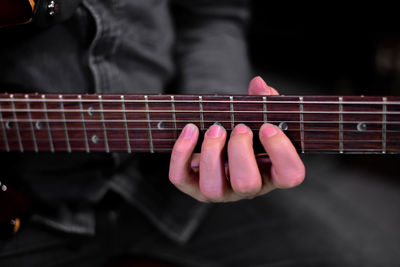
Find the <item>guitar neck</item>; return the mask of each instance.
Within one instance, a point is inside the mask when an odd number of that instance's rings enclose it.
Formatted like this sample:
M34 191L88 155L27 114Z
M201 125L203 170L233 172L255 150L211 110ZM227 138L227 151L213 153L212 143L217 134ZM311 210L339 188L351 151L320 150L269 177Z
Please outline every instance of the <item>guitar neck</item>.
M300 153L400 153L400 97L326 96L280 96L208 95L80 95L0 94L0 151L35 152L151 152L170 152L183 127L188 123L195 123L203 134L213 123L219 123L229 131L242 122L256 132L264 122L268 122L279 126L292 141Z

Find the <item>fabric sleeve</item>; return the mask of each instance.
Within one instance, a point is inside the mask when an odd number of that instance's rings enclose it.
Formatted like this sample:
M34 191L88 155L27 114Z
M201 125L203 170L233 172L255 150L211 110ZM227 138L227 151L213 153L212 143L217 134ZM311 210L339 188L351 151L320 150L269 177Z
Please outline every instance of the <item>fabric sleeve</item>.
M249 5L247 0L176 0L172 0L172 10L174 14L177 38L176 51L176 58L178 77L178 85L179 93L190 94L220 93L233 94L246 94L251 71L247 53L246 36L246 29L249 16Z

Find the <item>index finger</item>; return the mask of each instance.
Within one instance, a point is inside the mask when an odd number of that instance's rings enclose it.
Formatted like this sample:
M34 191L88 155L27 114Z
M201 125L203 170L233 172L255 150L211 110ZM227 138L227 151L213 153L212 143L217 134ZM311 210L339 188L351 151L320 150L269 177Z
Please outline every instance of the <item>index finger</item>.
M172 183L179 189L183 192L203 202L199 188L197 176L192 169L191 166L192 153L196 145L199 134L198 128L193 124L186 125L181 134L177 140L172 151L171 156L169 174L169 178Z

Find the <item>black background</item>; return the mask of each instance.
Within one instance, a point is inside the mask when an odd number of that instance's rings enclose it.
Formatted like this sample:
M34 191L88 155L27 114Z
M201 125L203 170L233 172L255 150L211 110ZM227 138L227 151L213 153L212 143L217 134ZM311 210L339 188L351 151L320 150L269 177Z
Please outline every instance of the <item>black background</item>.
M327 5L306 6L287 2L271 3L270 1L256 0L252 2L252 13L253 19L249 29L250 55L257 72L277 74L282 77L315 86L320 88L320 94L353 94L396 95L400 94L400 37L399 22L395 7L381 4L352 6L337 3L331 6Z

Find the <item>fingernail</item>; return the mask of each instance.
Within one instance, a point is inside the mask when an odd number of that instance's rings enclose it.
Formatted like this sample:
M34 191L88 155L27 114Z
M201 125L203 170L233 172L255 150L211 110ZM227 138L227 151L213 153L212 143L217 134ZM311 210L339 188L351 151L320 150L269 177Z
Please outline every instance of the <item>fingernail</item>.
M269 124L264 124L261 129L261 133L262 137L267 138L271 137L277 134L278 132L277 127L275 125Z
M236 126L232 132L232 135L241 134L249 132L249 128L245 125L244 124L240 124Z
M218 138L222 136L223 132L223 128L220 126L216 124L213 125L209 128L207 132L207 136L213 138Z
M192 124L189 124L185 126L181 134L181 137L185 139L190 139L193 135L195 131L196 127Z

